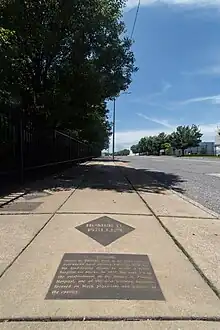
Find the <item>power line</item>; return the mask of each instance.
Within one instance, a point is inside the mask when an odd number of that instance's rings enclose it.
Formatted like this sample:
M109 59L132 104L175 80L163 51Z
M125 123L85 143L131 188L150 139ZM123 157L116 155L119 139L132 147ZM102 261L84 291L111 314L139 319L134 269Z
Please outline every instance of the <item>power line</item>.
M137 21L139 11L141 2L141 0L139 0L138 3L136 12L133 26L130 38L131 38L132 40L133 36L135 29Z

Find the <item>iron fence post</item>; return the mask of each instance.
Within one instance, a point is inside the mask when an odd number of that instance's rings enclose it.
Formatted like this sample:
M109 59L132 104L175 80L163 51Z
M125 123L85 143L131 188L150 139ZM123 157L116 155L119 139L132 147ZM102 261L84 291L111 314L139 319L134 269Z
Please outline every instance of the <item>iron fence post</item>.
M71 156L72 152L71 153L72 146L71 135L69 132L69 160L71 160L72 154Z
M19 125L19 148L20 158L19 156L20 160L20 180L22 184L24 181L24 154L23 141L24 143L23 138L23 124L22 115L20 116Z

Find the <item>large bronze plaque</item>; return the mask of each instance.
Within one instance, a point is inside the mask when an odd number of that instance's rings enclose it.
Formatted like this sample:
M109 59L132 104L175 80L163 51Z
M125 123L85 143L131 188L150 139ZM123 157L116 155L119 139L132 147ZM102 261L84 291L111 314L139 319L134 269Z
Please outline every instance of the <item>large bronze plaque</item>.
M134 228L128 225L118 221L106 216L104 216L94 220L76 227L78 230L87 235L98 242L104 246L108 245L119 238L125 235L134 230Z
M106 299L129 300L165 300L155 275L149 259L147 255L123 254L89 254L84 253L80 254L70 253L66 253L63 257L45 299Z

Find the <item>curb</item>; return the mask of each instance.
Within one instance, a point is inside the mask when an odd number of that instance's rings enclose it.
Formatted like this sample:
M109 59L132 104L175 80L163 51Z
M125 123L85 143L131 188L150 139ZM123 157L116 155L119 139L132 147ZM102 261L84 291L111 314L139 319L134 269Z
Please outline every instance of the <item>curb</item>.
M166 188L169 190L174 194L178 196L182 199L195 206L199 208L207 213L220 220L220 214L217 213L207 208L201 204L184 195L185 194L182 194L176 191L171 188ZM157 182L159 183L158 180Z
M180 250L185 256L205 282L218 298L220 299L220 292L219 290L212 281L206 275L194 259L187 251L184 247L179 241L166 226L157 214L156 214L151 206L148 205L147 201L143 198L138 189L137 190L130 179L125 175L125 173L124 175L122 169L121 172L130 184L134 190L146 206L151 212L152 214L161 226L173 241L174 243ZM166 187L165 183L163 186L174 195L178 196L182 199L195 206L203 210L209 214L212 214L212 211L204 207L200 204L196 202L195 202L189 198L185 198L185 196L180 193L175 192L174 190L170 188L166 188ZM218 218L211 218L213 219L208 219L211 220L218 220ZM154 182L161 183L157 180L154 180ZM153 179L151 175L147 176ZM219 215L213 212L215 214L219 217Z
M220 214L217 213L207 208L198 202L197 202L185 195L180 193L169 187L165 184L152 177L152 176L148 174L147 170L145 171L146 175L151 178L160 185L164 185L162 186L166 188L166 189L170 191L175 195L179 197L189 203L197 207L202 210L208 214L209 214L215 218L220 220ZM119 165L120 167L120 164L116 164L114 163L115 166ZM132 168L132 166L126 165L128 167Z

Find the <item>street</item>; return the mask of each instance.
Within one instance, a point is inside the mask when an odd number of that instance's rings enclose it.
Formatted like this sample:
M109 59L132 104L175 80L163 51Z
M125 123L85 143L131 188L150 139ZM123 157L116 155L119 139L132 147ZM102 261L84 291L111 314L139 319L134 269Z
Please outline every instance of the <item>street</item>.
M165 156L155 157L157 156L131 156L127 157L123 157L122 159L130 162L130 165L138 169L146 169L154 178L175 190L176 190L213 211L220 213L220 160L213 158L177 158Z

